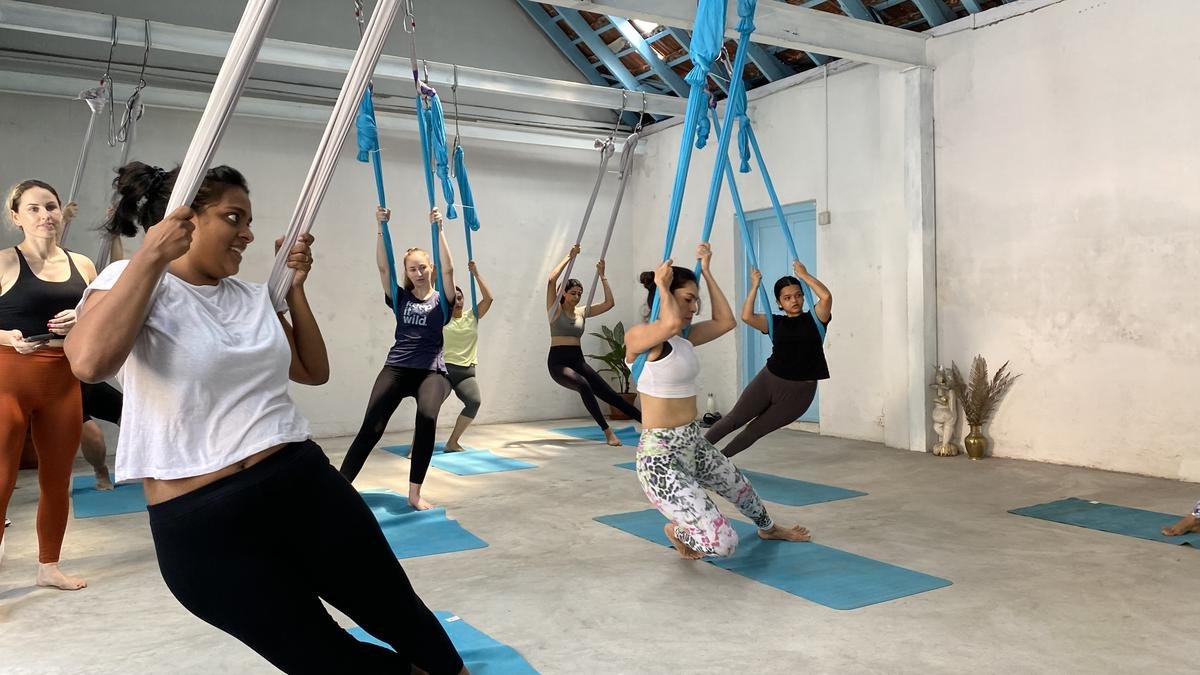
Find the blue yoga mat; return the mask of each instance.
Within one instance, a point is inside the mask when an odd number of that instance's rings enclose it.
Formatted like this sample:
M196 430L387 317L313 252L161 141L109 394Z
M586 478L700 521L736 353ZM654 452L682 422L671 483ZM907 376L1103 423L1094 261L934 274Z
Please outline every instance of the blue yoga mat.
M404 559L488 547L487 543L466 530L456 521L447 518L444 507L421 511L414 510L407 502L407 497L390 491L367 491L360 494L372 510L397 558Z
M707 562L745 577L834 609L847 610L887 601L951 585L950 581L811 542L799 543L761 540L752 524L730 519L741 540L733 557L725 559L707 558ZM597 517L597 521L656 543L671 546L662 529L667 519L653 508L642 511Z
M1014 514L1111 533L1124 535L1149 540L1180 545L1185 544L1200 548L1200 533L1192 533L1180 536L1170 537L1161 534L1161 529L1178 521L1181 516L1113 505L1075 498L1068 498L1057 501L1010 510Z
M436 611L435 613L472 675L537 675L537 671L514 649L497 641L450 612ZM361 641L378 645L391 649L388 645L370 635L360 627L349 628L350 634Z
M100 491L95 489L95 478L91 475L79 475L72 478L72 499L75 518L86 518L145 512L147 508L141 482L117 485L112 491Z
M445 451L445 442L437 442L435 446L431 466L457 475L464 476L536 468L535 464L498 455L486 449L477 449L464 446L464 451L449 453ZM384 450L403 457L408 457L411 452L411 444L383 446Z
M766 501L792 506L802 506L863 496L867 493L768 474L742 469L742 473L749 479L761 498ZM630 470L636 470L635 462L626 462L614 465L617 467Z
M602 430L595 426L584 426L582 427L568 427L552 428L551 432L606 444L606 438ZM633 426L612 427L615 434L624 445L637 446L640 439L640 432Z

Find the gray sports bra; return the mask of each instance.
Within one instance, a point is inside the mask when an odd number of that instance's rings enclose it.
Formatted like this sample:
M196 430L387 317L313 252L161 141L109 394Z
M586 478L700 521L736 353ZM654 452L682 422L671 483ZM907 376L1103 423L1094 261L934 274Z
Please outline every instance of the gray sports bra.
M560 310L558 314L550 324L550 333L551 337L573 337L578 338L582 337L584 330L582 324L577 325L573 316L569 316L565 311Z

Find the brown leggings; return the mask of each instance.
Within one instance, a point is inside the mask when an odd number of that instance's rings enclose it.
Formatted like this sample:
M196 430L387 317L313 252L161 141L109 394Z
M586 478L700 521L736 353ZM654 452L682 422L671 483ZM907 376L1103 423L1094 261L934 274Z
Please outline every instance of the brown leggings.
M31 428L39 462L38 475L40 491L36 526L39 543L39 563L58 562L69 513L72 464L80 442L82 424L80 384L61 349L47 349L24 356L7 346L0 348L0 520L4 517L15 486L27 429ZM0 527L0 539L5 535Z

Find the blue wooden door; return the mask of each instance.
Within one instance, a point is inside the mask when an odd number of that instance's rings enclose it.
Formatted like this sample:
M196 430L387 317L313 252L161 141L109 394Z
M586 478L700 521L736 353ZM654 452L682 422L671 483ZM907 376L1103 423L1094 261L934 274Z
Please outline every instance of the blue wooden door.
M755 255L760 265L769 295L776 280L782 276L792 274L792 267L786 240L772 209L746 213ZM801 260L812 275L819 276L816 261L816 209L814 201L784 206L784 213ZM771 352L770 338L743 323L739 325L743 340L742 388L764 367ZM740 316L741 303L749 289L749 265L742 248L743 253L740 257L738 296L733 311ZM801 417L800 421L819 422L819 401L815 396L813 403ZM779 312L778 307L770 296L772 311ZM756 304L756 311L762 312L761 306Z

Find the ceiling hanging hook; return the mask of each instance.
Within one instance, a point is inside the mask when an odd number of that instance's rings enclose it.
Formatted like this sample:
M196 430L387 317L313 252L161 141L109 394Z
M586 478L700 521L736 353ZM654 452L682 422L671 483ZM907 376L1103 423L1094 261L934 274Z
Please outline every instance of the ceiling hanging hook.
M647 105L647 95L645 91L641 91L641 109L639 113L638 121L634 128L634 132L641 132L643 128L643 122L646 115Z
M459 108L457 99L458 77L458 68L457 64L452 64L452 81L451 88L454 117L455 133L451 152L452 156L456 154L460 146ZM451 166L451 175L457 177L457 173L455 169L454 162Z
M146 83L144 78L146 69L148 64L148 60L151 49L151 35L150 22L147 18L144 22L144 48L142 60L139 73L139 87L145 87Z
M109 147L115 147L117 143L116 134L117 134L115 112L115 105L111 75L111 69L115 47L118 43L118 17L110 14L111 22L110 45L104 73L101 79L101 87L105 89L105 94L107 98L108 116L108 131L106 141Z
M621 89L622 100L620 108L617 115L615 124L607 139L607 144L611 145L616 134L620 127L621 120L627 108L628 95L628 91L624 89Z
M114 142L122 144L130 141L129 137L133 124L141 118L145 107L141 102L141 93L147 85L145 74L151 49L151 32L149 20L144 20L144 48L142 61L138 77L138 82L126 103L122 118L113 137Z
M456 148L459 144L460 135L459 116L459 108L457 99L458 77L458 68L457 64L452 64L452 84L451 88L452 94L454 112L455 128L455 138L454 143Z
M116 15L110 15L111 21L110 45L104 73L102 80L106 80L110 77L110 72L113 60L114 49L118 42L117 32L118 28L118 19Z
M413 3L413 0L406 0L405 5L405 14L403 27L405 32L410 34L414 34L416 29L415 15Z

